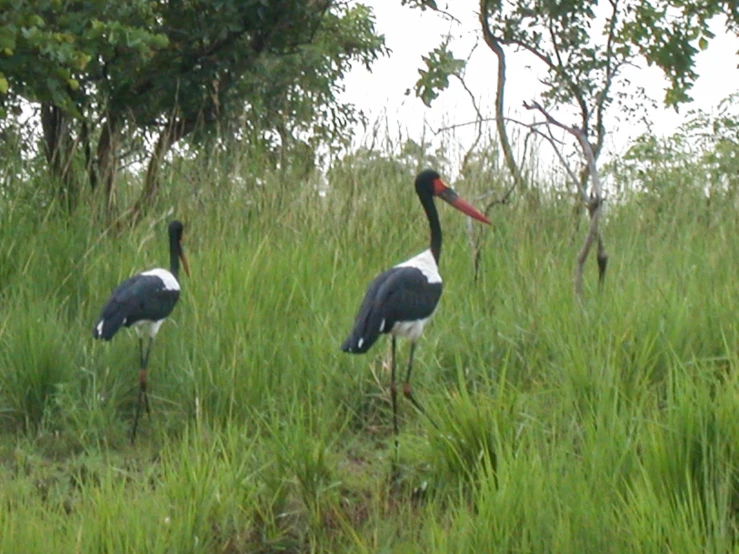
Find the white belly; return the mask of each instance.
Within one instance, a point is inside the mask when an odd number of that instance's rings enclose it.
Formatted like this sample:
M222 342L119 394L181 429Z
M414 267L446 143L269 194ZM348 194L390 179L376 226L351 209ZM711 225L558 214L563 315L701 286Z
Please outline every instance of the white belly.
M431 317L426 318L413 321L400 321L396 322L390 332L394 336L406 338L412 342L416 342L420 337L424 327Z
M160 328L164 321L164 319L156 321L141 320L131 325L135 328L135 329L139 337L146 335L153 339L157 334Z

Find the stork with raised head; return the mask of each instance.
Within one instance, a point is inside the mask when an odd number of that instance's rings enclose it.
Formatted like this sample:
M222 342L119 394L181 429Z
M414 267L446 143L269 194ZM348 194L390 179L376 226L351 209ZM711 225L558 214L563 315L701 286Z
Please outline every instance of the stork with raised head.
M367 352L381 334L392 334L391 367L391 383L390 387L393 415L393 426L396 438L398 434L396 377L396 337L402 337L410 340L410 352L403 390L404 396L409 399L418 410L425 414L423 407L413 396L410 381L415 347L424 327L434 312L442 293L442 281L438 268L442 244L442 230L433 197L439 197L463 213L486 224L490 223L487 218L446 185L436 171L428 169L418 174L415 180L415 189L428 219L430 230L430 248L378 275L369 285L356 317L353 330L341 347L344 352L359 354Z
M92 332L94 338L110 341L121 327L134 327L138 335L140 360L138 401L131 433L131 443L135 441L138 422L142 406L150 413L147 391L147 371L149 358L153 341L165 319L171 314L180 296L179 269L181 260L184 271L189 277L189 268L187 260L182 249L183 224L175 220L170 223L168 228L170 259L170 269L157 268L137 274L121 283L117 286L104 306ZM148 345L144 352L144 336L148 336Z

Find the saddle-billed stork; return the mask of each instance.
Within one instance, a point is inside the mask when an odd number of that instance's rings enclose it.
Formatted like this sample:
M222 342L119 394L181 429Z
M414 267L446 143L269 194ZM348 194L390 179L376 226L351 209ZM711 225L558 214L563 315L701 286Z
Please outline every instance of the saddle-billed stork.
M415 256L378 275L369 285L356 317L353 330L341 347L344 352L358 354L367 352L381 334L392 334L391 367L391 383L390 387L393 415L393 426L397 444L398 431L396 377L396 336L410 339L410 352L403 392L418 410L425 414L425 410L412 394L410 380L415 348L425 325L434 312L442 293L442 281L438 268L442 244L442 233L437 210L433 198L439 197L463 213L486 224L490 223L487 218L446 185L436 171L428 169L418 174L415 180L415 189L428 219L430 230L430 248Z
M183 225L180 221L173 220L168 227L170 258L170 269L157 268L137 274L121 283L117 286L104 306L92 332L94 338L110 341L121 327L135 327L139 340L140 365L138 401L131 433L131 444L135 441L137 427L142 405L150 415L147 391L147 368L153 340L165 319L171 314L180 296L179 269L181 260L184 271L189 277L189 268L187 260L182 249ZM145 334L149 339L146 351L144 354L143 340Z

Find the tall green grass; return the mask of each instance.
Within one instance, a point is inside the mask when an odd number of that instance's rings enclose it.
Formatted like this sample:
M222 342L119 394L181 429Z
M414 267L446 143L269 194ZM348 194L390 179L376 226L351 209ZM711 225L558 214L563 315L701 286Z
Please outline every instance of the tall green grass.
M182 161L170 168L161 198L140 226L120 232L83 207L72 219L24 192L23 202L4 201L0 223L0 519L0 552L726 552L735 549L739 500L739 446L736 307L737 219L730 205L717 203L707 212L694 191L657 206L635 198L610 207L604 230L611 259L605 289L598 293L595 268L590 266L584 302L573 298L572 268L580 240L569 203L551 195L496 208L486 233L479 281L474 283L464 217L441 205L445 239L441 268L446 292L418 350L414 375L415 392L440 426L438 431L401 400L400 470L391 472L394 447L388 390L387 341L380 341L367 356L347 356L339 351L367 284L377 272L426 248L429 232L412 188L412 170L345 164L332 172L327 195L319 195L317 178L296 178L230 159L223 163ZM133 334L123 330L110 344L91 339L91 326L113 286L134 272L167 263L166 221L175 216L184 221L192 278L183 278L181 301L155 341L150 365L151 418L143 418L135 448L126 443L136 398L137 343ZM459 192L471 199L484 190L485 183L468 181Z

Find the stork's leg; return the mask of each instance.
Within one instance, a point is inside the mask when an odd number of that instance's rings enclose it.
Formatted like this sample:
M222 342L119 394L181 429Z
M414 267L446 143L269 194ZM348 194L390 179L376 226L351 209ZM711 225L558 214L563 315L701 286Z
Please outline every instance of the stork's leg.
M396 339L393 334L391 344L392 344L391 353L391 383L390 387L393 417L393 428L395 436L396 452L398 445L398 437L399 431L397 413L397 399L396 376Z
M131 444L135 443L137 428L142 406L142 403L150 417L150 410L147 392L147 371L148 361L153 341L150 337L145 356L143 352L143 340L141 337L139 340L140 345L141 365L139 375L139 388L136 411L131 433Z
M140 364L140 368L143 368L145 364L144 360L143 337L139 335L139 344Z
M412 392L412 388L410 382L412 368L416 344L415 342L411 342L408 366L403 390L404 396L409 399L416 409L424 415L434 427L438 430L438 426L414 396Z
M392 461L392 476L393 480L397 479L398 473L399 447L399 431L397 411L397 398L396 375L396 339L393 334L391 344L391 383L390 387L393 415L394 442L395 450L394 457Z
M145 359L144 360L143 369L144 373L143 380L143 385L139 390L143 390L144 404L145 409L148 416L151 417L150 410L148 395L147 390L147 375L149 359L153 343L153 338L150 337Z

